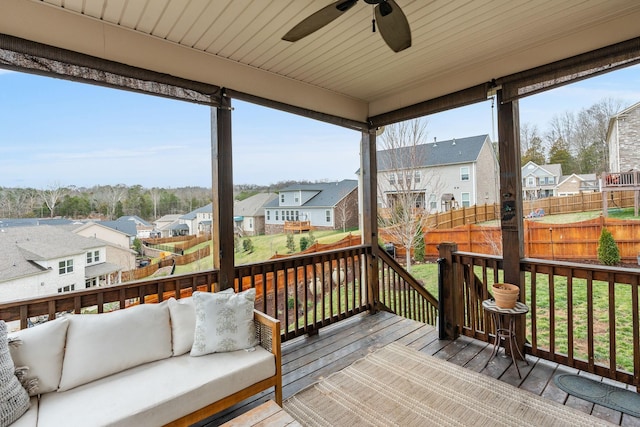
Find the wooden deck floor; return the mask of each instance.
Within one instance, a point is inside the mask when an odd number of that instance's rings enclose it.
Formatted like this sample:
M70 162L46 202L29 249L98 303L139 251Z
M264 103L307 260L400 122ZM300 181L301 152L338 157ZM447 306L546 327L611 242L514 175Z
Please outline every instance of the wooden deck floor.
M389 313L382 312L374 315L364 314L322 329L316 336L299 338L283 344L283 399L287 398L324 377L345 367L369 353L394 341L434 356L492 377L552 400L556 401L622 426L640 426L640 419L570 396L555 386L553 376L559 372L577 373L578 371L547 361L528 356L529 366L520 361L519 365L523 378L519 378L510 358L504 357L503 351L483 370L485 364L491 353L491 348L487 343L463 337L454 341L440 340L434 327L402 318ZM255 397L198 425L204 427L216 426L272 398L273 393L266 393ZM591 378L603 379L587 373L581 372Z

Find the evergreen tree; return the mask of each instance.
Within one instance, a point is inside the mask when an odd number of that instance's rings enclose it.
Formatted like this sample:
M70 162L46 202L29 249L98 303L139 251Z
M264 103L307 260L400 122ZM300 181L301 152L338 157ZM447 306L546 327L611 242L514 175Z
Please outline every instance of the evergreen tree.
M571 154L568 146L562 138L558 138L552 145L549 150L549 164L560 164L564 175L568 175L577 172L575 165L575 160Z
M620 261L620 256L619 249L611 233L605 228L603 228L600 236L599 241L597 252L598 258L603 264L608 265L617 265Z
M287 238L286 245L289 251L289 253L291 253L295 252L295 243L294 239L293 234L289 233L288 235L287 233Z

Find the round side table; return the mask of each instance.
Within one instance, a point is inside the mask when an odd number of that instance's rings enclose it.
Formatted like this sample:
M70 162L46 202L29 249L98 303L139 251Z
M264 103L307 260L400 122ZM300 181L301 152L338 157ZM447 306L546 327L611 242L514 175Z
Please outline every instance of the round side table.
M515 331L515 322L517 317L526 314L529 310L528 306L522 302L517 302L515 307L511 309L504 309L497 306L494 300L489 299L483 301L482 305L484 310L491 314L495 329L495 333L494 347L491 355L484 367L486 368L490 361L494 359L499 351L501 339L505 339L505 354L507 344L509 345L511 356L519 377L522 378L516 359L514 349L525 362L528 366L528 363L521 351L517 343L517 339Z

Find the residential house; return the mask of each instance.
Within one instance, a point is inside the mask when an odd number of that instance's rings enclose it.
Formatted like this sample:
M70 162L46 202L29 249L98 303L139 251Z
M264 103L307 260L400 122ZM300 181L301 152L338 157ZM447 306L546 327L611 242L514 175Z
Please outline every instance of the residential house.
M137 236L138 238L138 227L134 221L124 220L117 220L113 221L96 221L95 223L119 232L126 234L129 240L129 247L133 246L134 241Z
M247 235L251 236L265 234L265 211L264 206L268 203L276 199L278 195L274 193L260 193L234 203L234 226L237 234L242 236Z
M134 223L136 228L136 236L139 238L149 238L154 228L152 224L136 215L131 215L127 216L121 216L115 221L119 222L126 221L130 221Z
M106 261L107 243L97 238L85 237L59 226L39 225L41 226L8 227L0 230L0 302L31 297L41 296L82 289L100 285L109 285L120 281L119 274L121 267Z
M560 164L537 165L534 161L528 161L521 169L522 182L523 200L532 200L546 197L557 196L557 187L562 177L562 168Z
M595 174L570 174L572 175L562 177L556 188L556 194L559 196L576 195L582 193L589 193L599 191L599 185Z
M212 204L210 203L179 217L178 223L170 226L171 236L196 235L211 233L212 217Z
M357 180L341 180L343 181L311 184L294 184L279 191L278 197L265 205L265 234L283 233L285 222L308 222L313 229L337 229L354 227L358 225L358 196L357 192L358 184Z
M623 110L610 118L607 133L607 142L609 150L609 172L621 172L640 169L640 102Z
M167 214L158 219L154 221L154 231L150 237L171 237L171 227L177 224L179 224L179 220L182 215L180 214Z
M378 171L379 202L383 208L391 208L398 198L412 193L415 207L427 209L431 212L447 211L452 208L480 204L492 204L497 201L498 175L496 154L488 134L423 144L379 151L377 155Z
M102 222L89 222L79 225L75 224L68 226L75 234L90 238L96 238L106 243L106 261L111 264L118 265L123 271L132 270L136 267L136 252L130 248L133 244L132 237L129 233L112 228Z

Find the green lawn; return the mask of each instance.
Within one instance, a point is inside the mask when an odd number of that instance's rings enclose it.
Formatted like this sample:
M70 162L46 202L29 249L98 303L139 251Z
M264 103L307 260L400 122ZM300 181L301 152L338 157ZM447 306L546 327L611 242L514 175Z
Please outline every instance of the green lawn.
M235 255L235 264L239 265L264 261L269 259L276 254L290 254L287 245L287 234L277 234L273 235L268 235L254 236L250 237L254 248L252 252L243 251L243 241L247 238L242 238L238 239ZM313 235L319 243L332 243L340 240L347 236L350 232L357 235L358 231L349 231L345 232L337 231L326 231L313 231ZM176 267L176 274L188 273L196 271L201 271L213 268L213 264L212 257L208 257L188 265ZM296 248L296 252L300 250L300 238L305 237L309 238L309 233L304 233L300 234L294 234L294 240ZM210 240L185 251L185 253L190 253L211 244Z

